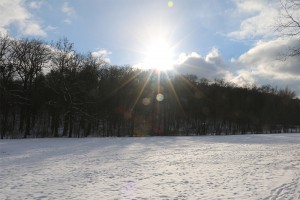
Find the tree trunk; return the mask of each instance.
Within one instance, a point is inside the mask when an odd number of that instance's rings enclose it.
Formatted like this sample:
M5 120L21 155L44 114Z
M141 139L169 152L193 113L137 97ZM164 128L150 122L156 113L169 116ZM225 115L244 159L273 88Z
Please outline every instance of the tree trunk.
M4 113L2 121L2 128L1 135L1 139L4 139L7 129L8 117L8 109L4 109Z
M67 114L64 116L64 120L63 135L64 137L67 136L69 123L68 124L69 119L68 121L69 114Z
M26 116L26 126L23 138L27 138L28 135L30 135L31 123L31 116L29 111L28 109Z
M73 134L73 118L71 113L70 112L69 119L69 132L68 137L71 138Z

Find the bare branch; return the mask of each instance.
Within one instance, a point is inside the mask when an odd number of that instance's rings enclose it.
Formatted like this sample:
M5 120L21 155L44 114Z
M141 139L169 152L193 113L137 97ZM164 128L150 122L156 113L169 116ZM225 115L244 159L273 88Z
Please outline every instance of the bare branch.
M283 37L298 38L300 37L300 0L280 0L281 9L280 12L280 17L277 24L276 31L280 33ZM289 48L289 52L284 56L299 56L300 54L300 44L296 45L293 45L293 46Z

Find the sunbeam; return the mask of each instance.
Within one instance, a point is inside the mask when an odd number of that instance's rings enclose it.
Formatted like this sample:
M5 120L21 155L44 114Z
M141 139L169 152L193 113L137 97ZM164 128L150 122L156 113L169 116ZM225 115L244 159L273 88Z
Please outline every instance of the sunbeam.
M152 75L154 70L151 70L148 76L147 77L147 78L142 87L132 106L130 110L133 111L142 94L150 79Z
M167 80L167 81L175 98L177 103L180 108L181 112L185 115L185 112L179 99L175 89L172 83L168 74L166 73L165 72Z

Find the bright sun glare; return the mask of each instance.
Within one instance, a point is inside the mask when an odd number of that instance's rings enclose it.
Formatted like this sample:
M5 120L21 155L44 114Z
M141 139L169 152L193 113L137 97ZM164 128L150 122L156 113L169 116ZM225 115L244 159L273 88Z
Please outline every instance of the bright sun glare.
M143 63L143 67L148 69L167 70L172 69L173 65L174 65L174 61L173 56L174 58L173 48L169 45L167 40L163 38L156 38L147 45L144 53L145 55L145 59Z

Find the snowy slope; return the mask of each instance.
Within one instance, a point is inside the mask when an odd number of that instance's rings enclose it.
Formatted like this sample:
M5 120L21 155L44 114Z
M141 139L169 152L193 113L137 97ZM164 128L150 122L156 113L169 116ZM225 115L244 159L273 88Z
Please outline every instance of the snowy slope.
M121 138L45 139L5 140L0 141L0 199L300 199L300 134L280 134L276 135L213 136L189 137Z

